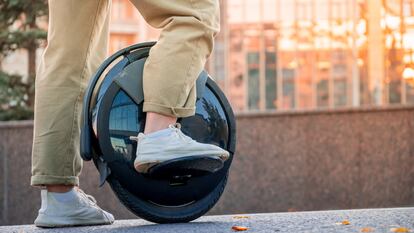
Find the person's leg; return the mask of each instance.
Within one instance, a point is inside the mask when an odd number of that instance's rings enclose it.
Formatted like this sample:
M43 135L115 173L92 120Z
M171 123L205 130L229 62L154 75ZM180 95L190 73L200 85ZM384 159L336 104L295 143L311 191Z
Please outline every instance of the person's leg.
M41 59L36 78L34 133L32 156L32 169L31 186L46 186L49 192L44 195L42 190L42 203L49 198L53 198L53 193L71 191L73 187L79 184L78 177L82 167L82 162L79 152L80 119L83 95L90 78L100 64L105 58L107 53L108 25L110 9L110 0L102 0L74 1L70 0L49 0L49 15L48 44Z
M34 133L32 156L32 173L31 184L35 186L40 185L79 185L78 176L81 170L82 162L79 152L80 119L83 95L89 80L93 73L105 58L107 53L109 9L110 5L108 0L75 1L65 0L49 0L49 15L48 44L41 59L36 78Z
M148 0L131 0L149 24L154 27L162 29L160 37L156 45L152 48L144 68L144 111L149 113L150 118L146 122L146 133L155 126L162 128L167 128L167 126L175 121L177 117L185 117L194 115L196 98L195 81L202 70L208 57L212 51L213 47L214 37L219 30L219 4L218 0L177 0L173 1L167 0L160 0L156 1ZM164 118L162 116L170 116L170 119Z
M219 147L214 145L198 143L182 133L179 125L174 124L179 117L187 117L195 114L196 91L195 82L213 48L214 37L219 30L219 0L131 0L149 24L154 27L162 29L159 39L155 46L151 48L149 55L144 67L143 79L144 99L143 109L147 114L144 134L131 138L138 140L137 155L134 165L137 171L145 173L152 166L163 161L196 155L213 157L224 160L229 157L229 153Z

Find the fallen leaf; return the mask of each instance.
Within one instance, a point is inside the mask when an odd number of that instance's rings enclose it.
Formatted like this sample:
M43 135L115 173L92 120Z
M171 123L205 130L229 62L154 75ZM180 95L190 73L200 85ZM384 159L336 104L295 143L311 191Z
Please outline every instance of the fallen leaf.
M363 227L365 228L361 228L361 232L373 232L373 228L367 227Z
M398 227L400 228L391 228L390 230L393 232L409 232L411 231L407 228L403 227Z
M246 219L251 217L248 216L235 216L232 218L237 219Z
M248 228L243 226L233 226L232 229L234 231L244 231L248 230Z
M336 224L339 225L350 225L350 222L348 220L344 220L341 222Z

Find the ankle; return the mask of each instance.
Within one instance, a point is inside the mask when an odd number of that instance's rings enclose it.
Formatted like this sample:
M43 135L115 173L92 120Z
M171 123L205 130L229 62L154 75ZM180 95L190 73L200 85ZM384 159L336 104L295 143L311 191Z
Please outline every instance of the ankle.
M47 185L46 188L48 192L63 193L69 192L71 190L76 186L70 185Z
M148 134L154 132L168 128L169 125L176 123L177 119L176 117L168 116L153 112L147 112L145 127L144 134Z

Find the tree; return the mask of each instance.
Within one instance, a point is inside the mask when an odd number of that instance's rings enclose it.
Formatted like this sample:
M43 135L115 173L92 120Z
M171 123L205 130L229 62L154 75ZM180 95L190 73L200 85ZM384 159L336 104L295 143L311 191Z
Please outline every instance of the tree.
M27 71L28 76L24 77L10 74L0 70L0 120L13 120L29 119L33 117L34 95L34 84L36 69L36 50L46 41L47 33L39 24L47 22L47 17L48 11L47 0L0 0L0 65L5 57L16 50L23 49L27 51L28 64Z

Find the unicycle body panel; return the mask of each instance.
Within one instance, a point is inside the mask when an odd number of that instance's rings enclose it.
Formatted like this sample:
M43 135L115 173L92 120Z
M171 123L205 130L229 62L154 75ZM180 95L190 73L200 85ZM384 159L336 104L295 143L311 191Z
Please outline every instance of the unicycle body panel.
M200 174L181 174L172 176L154 177L136 172L133 166L136 149L136 142L129 139L130 136L135 136L144 130L146 114L142 110L143 101L142 78L143 67L151 46L155 43L146 43L132 46L117 53L106 60L99 69L91 81L84 99L84 106L81 151L82 158L86 160L92 159L101 175L101 183L106 180L122 203L135 214L147 220L160 223L187 222L199 217L208 211L217 201L224 190L235 149L235 122L233 113L229 104L221 90L205 71L201 73L196 82L197 98L195 116L178 119L184 133L199 142L214 144L230 151L230 158L224 162L223 167L212 173Z

